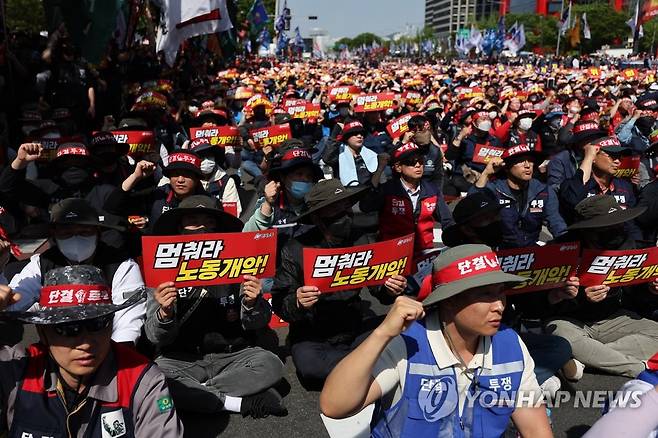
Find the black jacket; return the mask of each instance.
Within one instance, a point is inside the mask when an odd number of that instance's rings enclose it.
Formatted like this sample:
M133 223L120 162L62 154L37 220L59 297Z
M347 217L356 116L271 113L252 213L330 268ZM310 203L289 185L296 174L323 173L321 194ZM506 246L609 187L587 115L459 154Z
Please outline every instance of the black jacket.
M297 306L296 290L303 285L303 247L325 248L329 246L316 228L298 237L289 240L280 252L281 265L277 270L272 289L272 304L274 312L290 324L290 341L294 343L305 341L328 341L332 343L351 343L360 332L362 319L360 290L347 290L321 295L318 302L310 309Z

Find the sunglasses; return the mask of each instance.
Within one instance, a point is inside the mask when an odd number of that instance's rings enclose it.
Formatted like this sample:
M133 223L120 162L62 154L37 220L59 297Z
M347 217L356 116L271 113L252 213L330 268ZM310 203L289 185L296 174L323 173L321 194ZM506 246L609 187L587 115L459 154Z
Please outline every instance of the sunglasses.
M416 158L411 158L403 160L400 161L400 164L407 166L414 166L417 164L424 164L424 158L420 157L414 157Z
M52 325L53 329L59 336L68 337L74 337L79 336L83 329L90 333L96 333L109 327L113 320L113 314L104 316L84 321L79 321L68 323Z

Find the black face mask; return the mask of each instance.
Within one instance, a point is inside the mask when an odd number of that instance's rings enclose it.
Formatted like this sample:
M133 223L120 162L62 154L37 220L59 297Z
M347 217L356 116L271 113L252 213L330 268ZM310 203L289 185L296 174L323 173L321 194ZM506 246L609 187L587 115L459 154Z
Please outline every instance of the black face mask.
M335 218L323 219L323 223L326 229L331 236L335 239L341 242L347 241L351 235L352 229L353 219L351 214L346 214Z
M637 119L635 125L640 131L643 135L647 137L651 134L655 120L653 117L644 116Z
M501 221L495 221L485 226L479 227L471 227L480 240L485 244L493 248L498 246L502 243L503 239L502 234L503 234Z
M212 233L213 231L205 227L204 227L199 228L194 230L182 229L180 233L183 235L194 235L199 234Z
M70 187L77 187L81 185L88 180L90 176L89 172L85 169L73 166L75 167L70 167L63 171L60 176L60 180L65 186Z

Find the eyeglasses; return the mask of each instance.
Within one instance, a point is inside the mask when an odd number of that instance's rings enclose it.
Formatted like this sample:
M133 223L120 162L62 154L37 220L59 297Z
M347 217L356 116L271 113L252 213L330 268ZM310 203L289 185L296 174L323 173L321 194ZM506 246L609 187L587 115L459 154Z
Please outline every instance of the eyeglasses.
M400 164L407 166L414 166L417 164L424 164L424 158L420 157L414 157L416 158L411 158L403 160L400 161Z
M57 324L52 326L54 331L59 335L65 337L74 337L79 336L83 329L90 333L96 333L109 327L113 320L113 316L112 314L84 321L78 321L69 323Z

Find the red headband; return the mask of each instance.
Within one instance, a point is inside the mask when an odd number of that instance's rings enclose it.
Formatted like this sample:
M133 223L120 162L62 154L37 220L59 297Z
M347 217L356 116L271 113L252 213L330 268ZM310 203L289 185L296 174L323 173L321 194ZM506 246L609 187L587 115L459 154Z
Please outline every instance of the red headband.
M284 153L284 154L281 159L283 161L287 161L295 159L302 158L310 160L312 160L312 157L309 151L302 149L293 149Z
M43 307L68 307L91 304L112 304L111 294L107 286L101 285L82 285L69 284L63 285L45 286L41 288L39 304Z
M419 147L414 143L409 142L403 145L394 151L394 159L397 159L396 160L403 154L411 151L415 151L419 150Z
M433 272L432 281L434 287L454 281L460 280L489 272L501 272L496 254L492 252L485 252L465 257L457 260L437 271Z
M86 147L82 146L69 146L71 147L67 147L59 149L56 154L56 157L60 157L66 155L74 155L87 156L89 155L87 150Z
M589 130L596 130L600 129L598 124L593 122L588 122L590 123L583 123L575 125L573 129L573 134L578 133Z
M194 155L187 153L179 152L169 155L168 160L168 165L178 162L193 164L192 165L197 168L200 168L200 159Z

